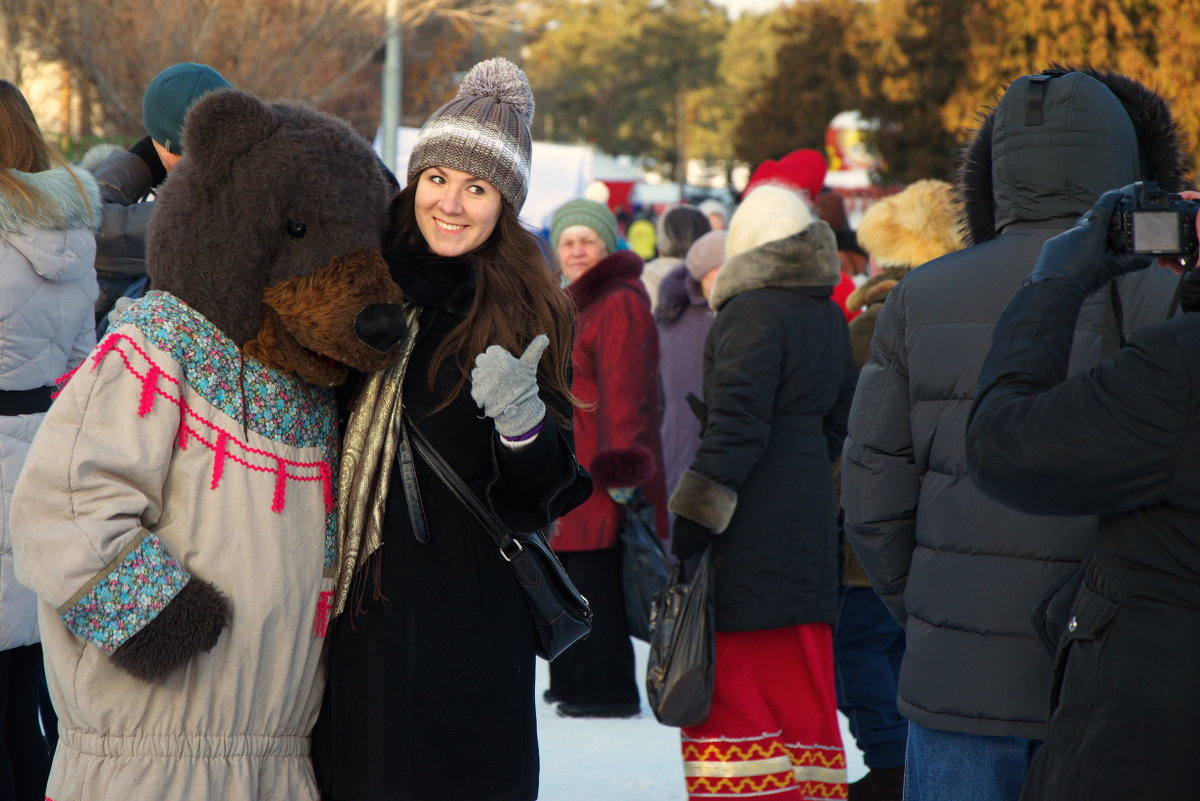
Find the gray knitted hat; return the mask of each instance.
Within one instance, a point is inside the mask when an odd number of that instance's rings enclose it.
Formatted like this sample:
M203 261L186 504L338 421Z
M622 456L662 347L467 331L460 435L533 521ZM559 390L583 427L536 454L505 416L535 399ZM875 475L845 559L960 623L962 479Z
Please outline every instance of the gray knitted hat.
M421 128L409 159L407 178L411 184L424 169L434 166L442 166L463 171L491 182L514 210L519 212L527 196L531 157L530 125L534 115L534 98L524 71L506 59L498 57L476 64L465 76L454 99L434 112Z
M568 228L579 225L587 227L596 232L604 243L609 254L614 253L617 249L618 228L616 219L612 212L604 205L586 198L576 198L560 206L553 214L551 220L550 243L553 248L557 248L560 236Z

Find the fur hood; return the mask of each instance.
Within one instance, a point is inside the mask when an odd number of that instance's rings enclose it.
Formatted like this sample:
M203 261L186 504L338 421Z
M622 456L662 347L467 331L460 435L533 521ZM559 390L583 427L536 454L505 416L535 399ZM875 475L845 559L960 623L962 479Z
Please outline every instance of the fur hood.
M0 234L10 234L34 228L52 228L66 230L83 229L95 232L100 229L101 219L99 190L91 174L83 170L72 170L64 165L36 173L10 172L15 178L46 198L52 207L60 210L62 224L40 217L29 217L13 207L8 198L0 194ZM88 197L80 194L80 185Z
M640 280L644 264L642 258L632 251L622 250L609 255L602 259L582 276L567 286L567 291L574 301L578 310L584 309L602 295L615 283L619 282L636 288L646 294Z
M798 233L782 239L774 240L730 258L722 268L713 287L709 301L712 308L717 311L732 298L747 291L765 288L831 287L839 284L840 270L835 234L825 221L815 220Z
M979 127L962 153L957 186L962 201L966 244L977 244L991 239L1010 223L1075 218L1085 212L1102 192L1139 180L1153 180L1172 193L1188 187L1192 163L1182 147L1182 132L1165 99L1125 75L1088 69L1066 70L1047 80L1040 76L1023 76L1012 83L996 106L982 117ZM1043 93L1039 114L1030 119L1026 101Z
M871 278L853 291L846 299L846 308L855 311L883 302L890 290L914 267L905 267L891 267Z
M659 286L657 304L654 310L655 321L660 325L669 326L679 321L690 307L707 305L698 285L690 276L685 265L680 265L665 276Z

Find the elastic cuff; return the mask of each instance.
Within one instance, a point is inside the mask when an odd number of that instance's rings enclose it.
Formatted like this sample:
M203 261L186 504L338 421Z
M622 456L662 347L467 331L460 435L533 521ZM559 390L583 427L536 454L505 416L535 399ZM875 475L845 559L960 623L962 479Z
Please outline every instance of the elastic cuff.
M527 432L515 437L507 437L503 435L499 435L502 444L511 449L519 449L524 447L531 443L537 436L543 427L544 419Z

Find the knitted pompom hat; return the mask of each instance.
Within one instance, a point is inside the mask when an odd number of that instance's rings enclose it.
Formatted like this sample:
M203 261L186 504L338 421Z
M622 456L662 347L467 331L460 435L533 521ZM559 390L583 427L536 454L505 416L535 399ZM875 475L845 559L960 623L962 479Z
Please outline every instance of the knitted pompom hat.
M959 210L951 185L940 180L922 180L911 184L900 192L875 202L864 214L857 231L858 242L873 258L878 267L916 267L964 246Z
M530 127L534 112L534 98L524 71L506 59L497 57L477 64L463 78L455 98L434 112L420 129L409 160L407 179L410 184L428 167L441 166L463 171L491 182L514 210L519 212L527 197L531 159L531 140Z
M782 186L768 183L757 186L751 190L735 211L730 222L725 255L727 262L739 255L773 241L790 237L806 229L813 221L812 213L800 194Z

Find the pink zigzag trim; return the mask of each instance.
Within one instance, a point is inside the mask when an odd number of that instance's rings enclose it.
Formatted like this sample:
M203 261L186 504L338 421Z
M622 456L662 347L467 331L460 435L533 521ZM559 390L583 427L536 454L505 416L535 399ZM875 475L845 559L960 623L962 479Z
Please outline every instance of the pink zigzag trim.
M93 363L90 370L95 370L108 354L115 351L119 354L127 370L143 384L137 413L144 418L151 410L156 397L161 397L178 406L180 419L177 446L185 451L193 439L214 452L214 465L210 488L217 489L227 459L250 470L275 474L276 479L272 502L272 511L283 512L285 507L287 481L321 482L327 514L333 510L334 502L331 466L326 462L303 462L285 459L242 442L235 436L202 417L183 400L182 393L178 397L158 387L161 379L180 387L178 380L162 371L130 336L114 332L105 338L91 357ZM276 466L270 467L256 465L231 452L227 446L231 442L244 452L273 460ZM144 375L134 368L127 353L118 343L122 339L151 366ZM216 434L216 442L211 442L196 429L188 424L190 419ZM60 393L77 371L78 367L57 380ZM316 475L295 475L287 469L316 470Z

